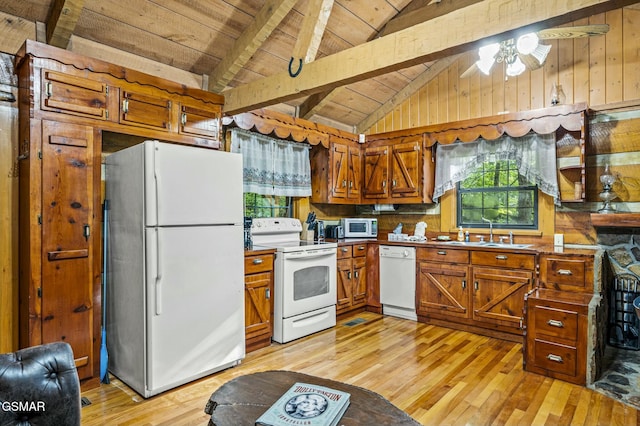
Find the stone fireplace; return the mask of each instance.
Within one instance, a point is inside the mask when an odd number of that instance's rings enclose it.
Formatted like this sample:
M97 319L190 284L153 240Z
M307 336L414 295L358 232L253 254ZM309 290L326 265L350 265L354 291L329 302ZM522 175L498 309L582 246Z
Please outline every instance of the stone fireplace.
M606 254L607 271L603 275L602 289L607 323L605 335L601 336L606 342L600 373L591 387L640 410L640 341L638 320L630 303L640 292L640 228L611 228L598 228L597 243Z

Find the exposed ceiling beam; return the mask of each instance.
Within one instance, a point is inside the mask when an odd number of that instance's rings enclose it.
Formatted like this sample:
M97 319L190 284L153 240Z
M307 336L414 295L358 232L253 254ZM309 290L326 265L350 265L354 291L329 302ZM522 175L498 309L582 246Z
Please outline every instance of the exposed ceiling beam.
M47 44L61 48L66 49L77 23L85 3L85 0L55 0L54 2L46 24L47 38Z
M459 59L462 54L458 54L434 62L431 66L412 81L385 103L356 125L356 131L353 133L363 133L374 125L378 121L407 99L425 85L435 78L452 64Z
M432 61L469 50L478 45L480 41L487 39L496 40L515 33L520 29L531 31L563 24L636 3L638 0L576 0L569 2L562 0L551 0L543 2L536 0L509 1L505 0L484 0L451 13L334 54L305 65L303 72L295 78L291 78L287 72L277 74L225 91L225 110L228 115L245 112L317 93L422 63Z
M219 63L209 76L208 81L209 81L208 90L220 93L259 48L294 6L298 0L267 0L251 24L238 38L230 51Z
M376 36L376 38L396 32L408 28L417 24L449 13L457 9L479 2L480 0L444 0L442 3L432 4L430 0L414 0L392 19L387 22ZM301 118L309 119L314 115L320 112L323 106L331 102L333 98L337 96L336 90L331 90L309 96L298 108L298 113Z
M422 5L416 8L415 2L413 2L387 23L379 32L378 37L382 37L418 24L452 12L456 10L482 1L483 0L443 0L438 3L433 3L425 0L421 0Z
M308 9L303 21L294 49L292 57L294 60L301 59L305 63L309 63L315 59L328 20L335 0L323 0L321 1L310 1L308 5Z

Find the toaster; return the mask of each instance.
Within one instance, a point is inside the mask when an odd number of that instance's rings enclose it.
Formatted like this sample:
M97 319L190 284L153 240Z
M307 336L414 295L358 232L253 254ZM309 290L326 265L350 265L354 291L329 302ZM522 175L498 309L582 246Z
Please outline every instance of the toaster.
M344 237L344 228L340 225L327 225L325 231L326 237L324 238L337 239L343 239Z

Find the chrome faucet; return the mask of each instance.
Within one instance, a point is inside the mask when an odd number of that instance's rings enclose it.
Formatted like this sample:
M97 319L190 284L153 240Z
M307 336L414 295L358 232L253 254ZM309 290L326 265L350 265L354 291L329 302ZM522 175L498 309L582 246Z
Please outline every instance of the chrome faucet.
M512 231L510 231L509 234L509 238L510 244L514 244L514 236Z
M482 220L489 223L490 233L489 238L489 242L492 243L494 242L493 235L492 225L492 221L488 219L484 218L486 217L481 217Z

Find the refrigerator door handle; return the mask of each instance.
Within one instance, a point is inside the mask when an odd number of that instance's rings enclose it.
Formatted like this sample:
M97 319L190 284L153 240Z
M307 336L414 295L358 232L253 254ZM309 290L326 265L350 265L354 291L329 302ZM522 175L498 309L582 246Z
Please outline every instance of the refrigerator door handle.
M160 234L156 228L156 264L155 295L155 312L156 316L162 315L162 285L162 272L161 257L160 253L161 249Z
M153 162L154 166L154 170L155 188L154 187L155 195L155 222L156 226L160 225L159 219L160 203L159 190L161 182L160 173L157 166L157 162L155 157L155 153L157 148L153 150L154 155Z

